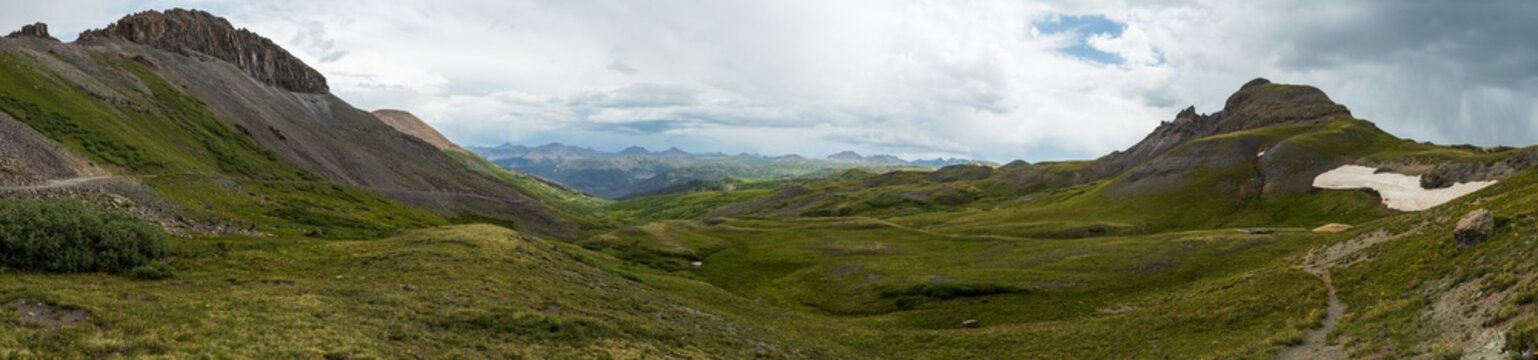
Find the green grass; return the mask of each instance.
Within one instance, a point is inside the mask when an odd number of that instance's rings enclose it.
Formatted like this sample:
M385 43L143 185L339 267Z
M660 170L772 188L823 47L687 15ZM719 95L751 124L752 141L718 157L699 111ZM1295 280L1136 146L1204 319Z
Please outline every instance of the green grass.
M0 327L0 357L61 357L122 356L292 358L379 358L406 355L433 358L500 356L544 358L593 357L634 358L679 357L794 357L799 350L802 356L824 358L831 356L733 319L702 310L690 303L678 301L592 262L581 250L560 247L495 226L473 225L410 231L398 236L368 241L319 241L301 238L258 238L174 239L171 262L179 271L174 279L158 281L132 281L108 275L47 275L9 272L0 277L0 299L27 299L90 311L89 325L56 331L13 323L9 307L0 307Z
M749 182L735 186L737 188L730 191L703 191L643 197L612 204L605 208L606 217L619 220L621 224L636 224L659 220L690 219L705 215L723 206L754 200L772 194L783 182Z
M873 358L999 356L1091 357L1112 346L1140 356L1259 356L1298 336L1322 316L1323 294L1318 280L1289 265L1290 258L1330 239L1316 234L1291 232L1269 236L1253 236L1227 231L1073 240L1010 239L946 235L919 231L871 219L847 218L791 221L733 220L714 227L675 222L623 230L597 237L609 243L653 248L653 255L702 260L703 267L660 267L617 254L618 265L643 273L649 284L667 283L684 298L710 299L719 288L744 301L796 313L809 319L783 322L784 313L756 314L725 302L715 308L766 324L773 323L789 334L839 334L834 340ZM976 331L959 329L961 320L979 319L985 327Z

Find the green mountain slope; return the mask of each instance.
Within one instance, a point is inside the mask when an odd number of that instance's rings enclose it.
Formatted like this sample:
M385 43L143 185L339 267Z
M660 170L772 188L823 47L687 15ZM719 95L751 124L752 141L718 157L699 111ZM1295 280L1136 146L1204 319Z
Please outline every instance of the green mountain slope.
M184 95L143 66L130 60L103 55L92 59L124 76L90 84L109 88L120 103L101 101L60 75L37 71L44 55L23 49L10 48L0 53L0 110L90 159L113 168L120 174L135 176L181 206L179 216L254 225L261 230L289 234L312 233L345 236L369 236L401 228L443 224L443 218L404 206L350 186L334 183L286 164L233 128L214 119L200 102Z
M107 354L134 357L357 358L412 356L432 358L487 357L611 357L615 358L788 356L824 358L834 355L807 350L802 341L779 337L755 326L699 309L696 304L671 298L629 274L606 270L582 253L491 225L471 225L409 231L397 236L371 241L322 241L290 237L261 238L174 239L176 279L159 282L131 281L108 275L7 274L0 278L0 304L41 303L59 311L84 310L84 324L55 331L45 327L12 325L11 307L0 308L8 321L0 324L0 356L39 357L92 357Z

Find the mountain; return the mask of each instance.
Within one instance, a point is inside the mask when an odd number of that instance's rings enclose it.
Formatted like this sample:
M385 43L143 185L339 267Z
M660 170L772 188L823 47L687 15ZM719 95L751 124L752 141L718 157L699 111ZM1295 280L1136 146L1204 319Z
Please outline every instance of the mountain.
M939 165L978 162L960 160L908 162L889 155L862 156L853 152L844 152L823 160L810 160L794 155L771 158L752 154L729 155L718 153L693 154L674 147L656 153L635 145L614 153L554 143L531 148L519 145L507 144L495 147L470 147L471 150L504 167L544 178L603 198L621 199L668 194L674 192L713 187L700 185L730 178L740 180L774 180L822 176L856 168L877 171L908 169L931 169Z
M443 136L436 130L413 114L403 110L377 110L373 113L381 121L408 137L427 142L472 171L488 176L520 191L555 213L568 222L581 228L602 226L601 209L608 203L571 188L538 177L516 172L497 166L484 158L465 149ZM509 145L509 149L528 149Z
M722 210L715 215L796 216L866 215L888 216L970 208L979 206L1017 209L1007 218L1000 218L1001 212L981 212L961 221L995 223L991 232L1048 236L1079 236L1100 232L1146 232L1153 228L1302 224L1315 218L1296 218L1292 212L1308 212L1317 218L1368 219L1389 211L1370 199L1316 191L1312 183L1321 173L1349 164L1397 169L1413 176L1435 173L1431 169L1460 165L1483 169L1492 158L1504 159L1491 166L1494 171L1461 173L1461 182L1495 180L1525 162L1530 151L1510 150L1492 156L1465 148L1430 145L1396 138L1367 121L1353 118L1350 111L1313 86L1274 84L1259 78L1240 87L1218 112L1204 115L1189 107L1156 128L1146 138L1128 148L1091 161L1036 163L1016 162L994 169L950 165L932 174L894 173L840 182L835 181L791 187L772 197ZM1073 228L1039 226L1056 219L1079 223ZM1179 213L1159 213L1175 203L1183 204ZM1074 190L1068 198L1048 192ZM1003 225L1032 218L1031 224ZM838 157L852 159L859 155L845 152ZM1037 226L1052 232L1035 233ZM1083 223L1088 217L1102 220Z
M465 168L430 143L403 136L368 112L358 110L330 93L325 78L271 41L203 11L177 10L143 12L127 16L103 29L84 31L75 43L58 43L35 25L4 40L0 54L6 84L0 92L0 106L12 121L25 124L116 176L137 179L162 196L143 196L140 190L130 191L143 201L175 203L181 209L166 209L162 217L174 219L225 219L234 224L263 224L265 217L287 218L286 232L314 226L309 212L352 222L358 230L394 228L390 215L344 210L357 204L377 203L412 207L451 217L469 214L504 220L534 232L567 237L572 233L567 222L517 189ZM357 198L328 208L311 202L313 196L330 197L326 192L344 193ZM232 181L224 185L194 190L190 183ZM268 208L264 215L253 216L246 207Z
M1487 148L1435 145L1398 138L1355 116L1317 88L1255 80L1239 88L1220 111L1203 115L1188 107L1129 148L1094 160L1033 163L1018 161L1000 167L953 165L935 171L849 172L822 179L783 183L777 188L668 195L619 203L615 208L660 215L654 221L577 241L647 267L696 276L741 298L825 321L853 321L860 330L828 330L829 336L872 331L869 339L841 341L871 357L955 358L988 357L1096 358L1108 347L1130 358L1321 358L1520 357L1538 348L1538 311L1531 306L1538 293L1538 268L1521 259L1531 254L1531 195L1538 178L1529 165L1538 148ZM1367 168L1343 190L1322 181L1334 172ZM1431 202L1426 209L1404 210L1390 206L1401 195ZM821 331L815 321L792 331ZM780 313L760 321L783 323ZM1374 186L1405 184L1379 192Z
M843 151L828 156L826 159L837 162L860 164L902 164L918 166L941 167L952 164L941 160L927 161L916 161L910 162L894 156L881 154L868 156L863 156L855 151ZM966 164L966 161L961 162Z

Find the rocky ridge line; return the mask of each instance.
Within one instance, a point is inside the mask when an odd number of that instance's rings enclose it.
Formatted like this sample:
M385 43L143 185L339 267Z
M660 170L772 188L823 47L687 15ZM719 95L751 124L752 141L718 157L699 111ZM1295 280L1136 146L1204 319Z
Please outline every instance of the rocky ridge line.
M120 39L161 49L186 54L199 53L226 61L235 65L257 80L287 90L298 92L324 94L330 92L326 80L322 75L268 39L245 29L237 29L224 19L203 11L196 10L172 9L164 12L146 11L127 16L103 29L83 31L78 38L82 41Z

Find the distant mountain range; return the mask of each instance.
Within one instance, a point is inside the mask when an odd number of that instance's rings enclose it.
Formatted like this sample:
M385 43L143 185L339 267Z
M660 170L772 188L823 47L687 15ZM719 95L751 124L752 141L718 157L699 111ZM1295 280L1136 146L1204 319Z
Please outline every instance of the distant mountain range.
M554 143L533 147L508 143L494 147L469 147L473 151L501 166L548 179L596 196L615 199L691 190L698 184L724 179L759 180L825 176L851 169L878 171L935 169L949 165L991 163L960 159L940 159L909 161L890 155L864 156L852 151L844 151L819 159L810 159L798 155L770 156L746 153L733 155L716 152L694 154L675 148L655 152L636 145L616 152L606 152L587 148Z

